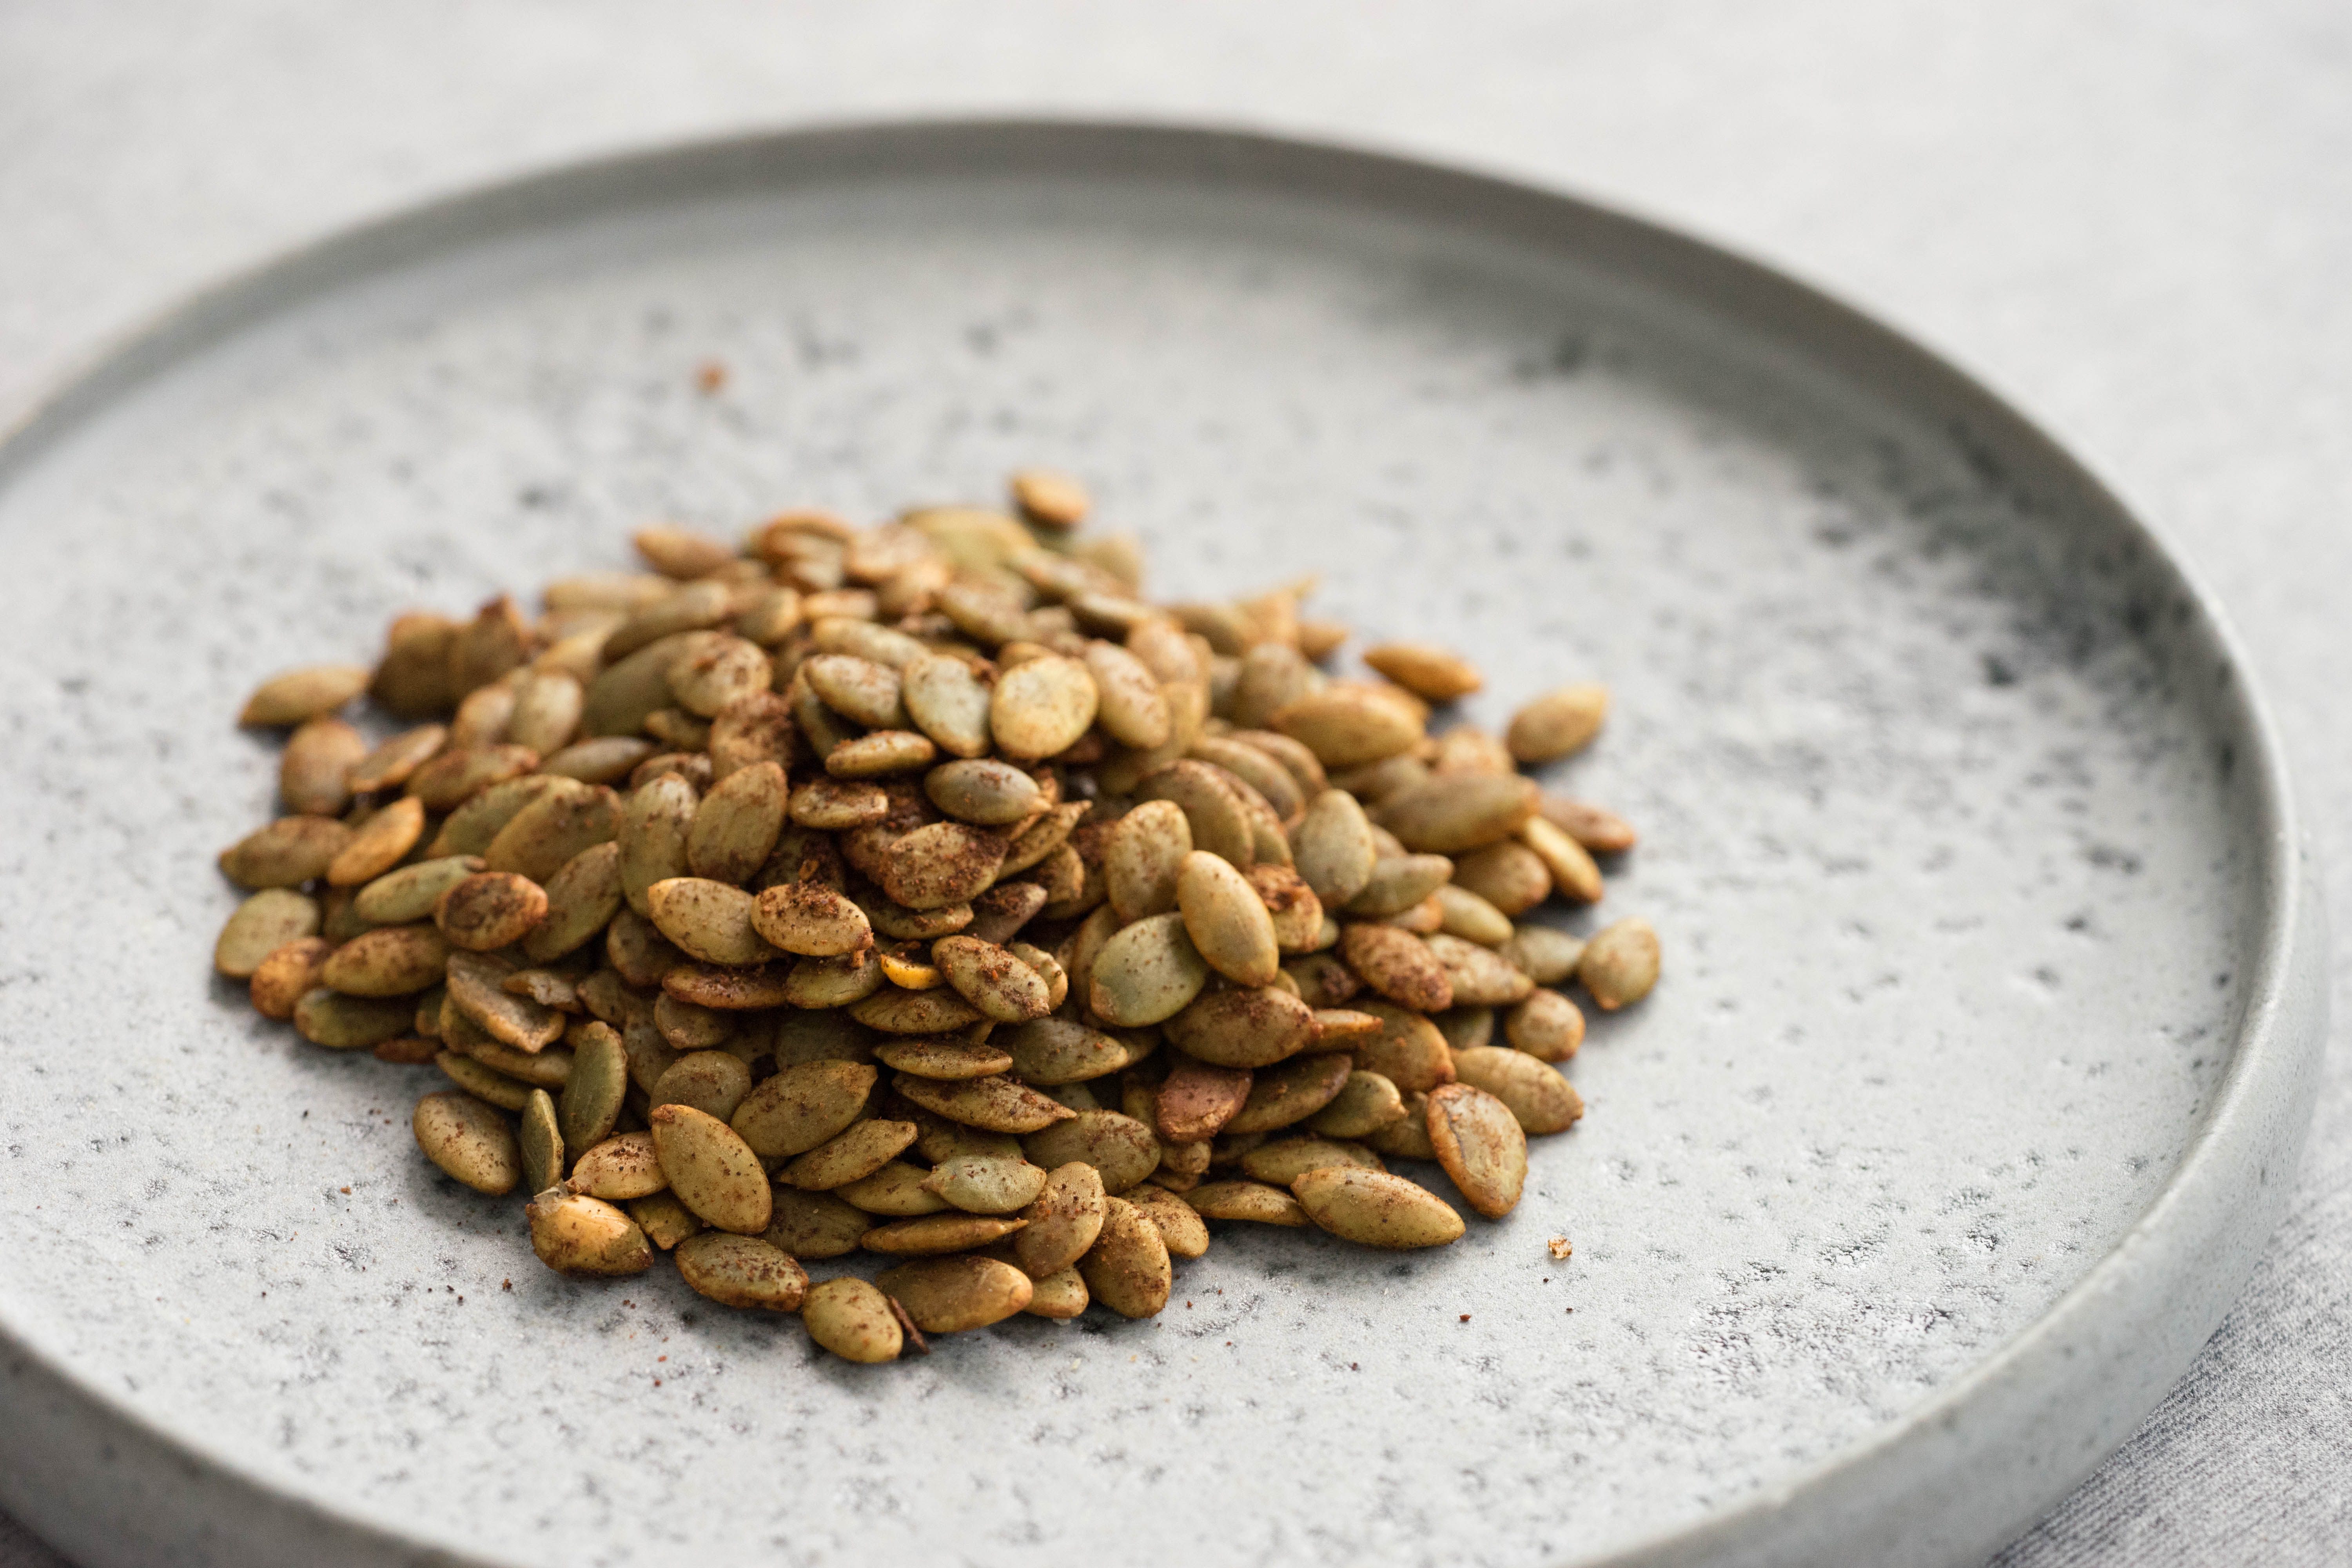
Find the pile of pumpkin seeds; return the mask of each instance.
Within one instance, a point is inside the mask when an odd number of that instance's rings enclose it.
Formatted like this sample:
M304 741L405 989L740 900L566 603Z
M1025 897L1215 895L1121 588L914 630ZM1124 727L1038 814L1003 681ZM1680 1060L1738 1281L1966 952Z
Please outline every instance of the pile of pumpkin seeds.
M691 1288L723 1304L799 1313L818 1344L861 1363L1014 1315L1156 1314L1218 1224L1313 1226L1376 1248L1437 1246L1464 1233L1458 1209L1389 1161L1447 1178L1477 1215L1505 1216L1520 1198L1530 1135L1565 1131L1583 1109L1561 1071L1585 1031L1569 981L1604 1010L1640 1001L1658 973L1657 937L1637 918L1580 939L1524 918L1549 900L1590 906L1634 832L1609 810L1547 794L1519 770L1584 748L1604 721L1606 691L1580 684L1535 698L1497 738L1460 723L1431 734L1432 711L1480 688L1479 671L1440 646L1393 642L1367 650L1368 678L1328 674L1348 629L1301 615L1304 584L1227 604L1149 604L1131 540L1080 534L1088 498L1064 476L1016 475L1010 510L934 507L869 529L796 511L755 527L743 547L669 527L635 536L649 570L557 581L535 620L502 596L467 620L404 614L374 668L323 666L277 676L251 697L243 722L286 729L279 817L222 854L222 869L250 894L219 937L215 965L308 1040L437 1072L413 1115L418 1146L444 1173L486 1195L521 1193L532 1247L569 1277L632 1276L668 1253ZM892 1260L871 1282L849 1273L812 1285L803 1264L864 1251ZM373 744L341 714L363 697L405 728Z

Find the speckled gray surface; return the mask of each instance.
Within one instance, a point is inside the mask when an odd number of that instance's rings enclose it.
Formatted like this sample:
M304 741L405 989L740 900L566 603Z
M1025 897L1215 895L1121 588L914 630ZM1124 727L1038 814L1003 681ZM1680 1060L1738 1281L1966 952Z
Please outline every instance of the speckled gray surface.
M2158 0L1940 5L1668 0L1641 7L1471 0L1385 8L1198 3L1181 11L1001 0L982 25L938 0L874 0L861 7L679 0L653 16L616 0L482 6L436 0L362 13L270 0L114 0L100 5L0 5L0 404L16 409L95 343L211 276L359 216L478 179L634 140L853 113L1049 107L1242 119L1428 150L1602 194L1780 258L1985 369L2137 500L2233 608L2305 764L2341 905L2352 860L2339 835L2352 757L2339 697L2352 668L2333 596L2352 536L2338 527L2352 402L2352 310L2341 288L2352 222L2327 179L2352 143L2344 13L2323 0L2274 0L2222 8ZM2352 1425L2339 1350L2352 1282L2343 1136L2352 1079L2336 1061L2295 1217L2194 1373L2125 1451L2009 1556L2018 1564L2336 1563L2352 1548L2341 1454ZM50 1568L53 1556L0 1521L0 1563Z
M680 209L496 246L306 306L136 395L0 491L0 521L51 596L0 635L37 698L15 708L20 832L0 895L7 926L46 932L0 1004L23 1091L0 1108L0 1139L43 1215L0 1291L0 1310L37 1344L285 1487L448 1545L528 1562L656 1563L727 1551L814 1563L898 1558L1069 1562L1118 1548L1138 1511L1164 1518L1149 1560L1541 1563L1624 1543L1785 1479L1950 1384L2049 1307L2148 1205L2206 1108L2236 1024L2258 854L2232 721L2156 561L2017 502L1997 461L1678 310L1524 251L1309 200L1068 181L917 182ZM1674 981L1636 1015L1602 1021L1575 1070L1592 1115L1539 1153L1523 1209L1444 1254L1392 1260L1295 1236L1232 1236L1185 1272L1168 1318L1147 1326L1018 1324L878 1376L817 1359L791 1325L711 1311L669 1278L583 1290L538 1268L507 1205L453 1190L410 1147L404 1111L420 1075L302 1047L200 983L212 931L232 903L208 858L268 805L268 752L217 721L258 672L311 657L366 657L386 614L615 560L620 531L651 515L728 527L803 500L866 515L911 498L986 495L1007 467L1039 457L1084 471L1180 594L1323 570L1326 608L1373 631L1446 635L1497 673L1481 716L1572 674L1609 679L1622 716L1575 781L1643 821L1649 838L1612 897L1669 932ZM1302 1496L1276 1455L1348 1449ZM690 367L715 353L735 372L719 397L695 395ZM113 942L128 925L142 962L127 981Z

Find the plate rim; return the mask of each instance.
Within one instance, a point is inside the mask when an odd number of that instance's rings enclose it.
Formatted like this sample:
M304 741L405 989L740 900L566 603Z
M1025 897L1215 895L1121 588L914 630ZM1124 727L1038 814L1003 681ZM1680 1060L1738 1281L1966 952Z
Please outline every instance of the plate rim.
M2257 922L2256 962L2228 1068L2173 1172L2118 1241L2064 1293L1970 1369L1899 1415L1758 1492L1580 1563L1591 1568L1793 1564L1838 1558L1916 1564L1974 1563L2028 1527L2120 1445L2180 1375L2242 1289L2284 1209L2310 1124L2328 1015L2326 920L2284 745L2237 630L2194 569L2067 448L1985 383L1929 346L1775 265L1643 216L1527 178L1379 146L1181 119L972 115L837 120L646 144L480 183L331 230L192 292L73 359L0 435L0 489L117 397L211 346L318 295L505 232L686 197L805 185L840 175L1098 174L1189 177L1211 188L1294 187L1357 197L1374 209L1541 242L1618 273L1635 262L1664 295L1685 295L1860 382L1879 382L1967 416L1965 435L2026 462L2169 575L2219 657L2251 762L2260 858L2247 902ZM0 1501L91 1568L198 1550L206 1562L442 1563L499 1568L499 1562L436 1546L270 1480L166 1430L131 1402L30 1345L0 1316ZM136 1485L133 1506L75 1507L77 1491L112 1471L92 1500Z

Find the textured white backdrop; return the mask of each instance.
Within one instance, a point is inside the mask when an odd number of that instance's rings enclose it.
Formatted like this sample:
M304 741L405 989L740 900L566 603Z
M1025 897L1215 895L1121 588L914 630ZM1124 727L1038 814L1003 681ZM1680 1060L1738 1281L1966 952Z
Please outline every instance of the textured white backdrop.
M995 110L1203 118L1386 145L1565 184L1762 256L1871 309L1986 376L2087 457L2180 548L2238 619L2291 740L2338 913L2352 910L2352 638L2338 605L2352 563L2352 8L2336 0L1927 4L1846 0L1397 4L1194 0L1186 5L908 0L767 5L746 0L405 0L388 7L297 0L0 0L0 424L89 352L194 285L351 221L450 188L642 141L854 116ZM2352 1544L2352 1064L2335 1052L2294 1210L2243 1300L2186 1380L2120 1455L2001 1560L2004 1567L2342 1563ZM0 1518L0 1568L57 1568L57 1560Z

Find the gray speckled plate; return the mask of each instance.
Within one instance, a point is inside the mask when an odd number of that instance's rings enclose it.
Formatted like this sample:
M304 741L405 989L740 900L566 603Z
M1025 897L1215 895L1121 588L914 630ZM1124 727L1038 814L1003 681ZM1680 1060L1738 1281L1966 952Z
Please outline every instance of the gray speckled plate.
M2266 1235L2298 1151L2322 1031L2320 930L2274 744L2210 609L2117 502L1996 399L1886 331L1759 268L1565 198L1380 157L1181 130L942 124L789 135L594 165L428 209L314 249L196 303L92 371L0 450L0 527L10 547L0 1142L17 1231L0 1289L0 1497L94 1563L1965 1563L2021 1526L2126 1433L2214 1325ZM429 1074L321 1053L257 1020L206 966L230 894L211 857L270 808L271 748L229 722L257 677L290 662L371 657L387 616L621 561L625 530L656 516L732 529L788 502L873 516L915 499L985 497L1030 460L1084 473L1110 521L1146 536L1161 592L1200 595L1320 571L1322 608L1372 634L1444 637L1493 672L1478 719L1572 676L1612 684L1612 730L1561 781L1627 811L1646 831L1601 912L1646 912L1665 933L1669 977L1643 1008L1597 1023L1572 1070L1591 1114L1538 1150L1521 1209L1440 1253L1389 1258L1298 1233L1223 1234L1155 1322L1022 1321L877 1372L814 1354L793 1321L711 1310L665 1271L614 1289L565 1284L530 1258L514 1205L453 1190L411 1147L406 1110ZM715 354L733 367L723 394L697 395L692 367Z

